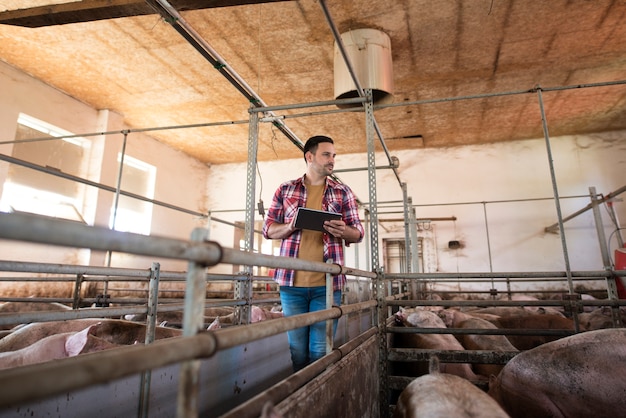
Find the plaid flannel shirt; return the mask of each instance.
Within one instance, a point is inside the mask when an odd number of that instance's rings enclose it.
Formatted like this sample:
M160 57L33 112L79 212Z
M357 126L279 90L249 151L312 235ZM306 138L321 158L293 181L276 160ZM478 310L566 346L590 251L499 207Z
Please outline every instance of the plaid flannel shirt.
M281 184L274 194L272 202L264 221L263 230L264 237L268 239L267 233L270 225L276 222L281 223L289 223L296 214L298 207L306 206L307 195L303 177ZM355 196L348 186L327 177L322 200L322 210L338 213L342 214L343 221L349 226L356 228L360 233L359 243L364 235L364 229L360 220ZM333 263L343 265L344 261L343 246L343 240L335 237L327 233L323 233L324 245L323 261L332 260ZM288 237L282 240L280 251L280 256L297 257L302 234L302 230L297 230ZM275 269L274 280L281 286L293 286L296 271L287 269ZM341 290L345 284L346 279L345 275L341 274L333 277L333 284L334 290Z

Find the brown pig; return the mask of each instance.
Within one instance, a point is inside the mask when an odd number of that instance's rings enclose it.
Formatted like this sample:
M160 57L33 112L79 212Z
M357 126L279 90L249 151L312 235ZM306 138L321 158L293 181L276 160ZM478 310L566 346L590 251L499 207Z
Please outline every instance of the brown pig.
M100 325L96 324L89 326L80 332L71 332L53 335L47 337L33 344L19 350L2 353L0 353L0 369L4 369L43 362L75 356L84 353L105 350L119 346L94 336L96 328Z
M507 414L497 403L484 392L467 380L457 376L438 372L438 361L431 359L430 374L416 378L404 389L399 398L394 411L393 418L508 418Z
M94 336L118 345L129 345L145 342L146 325L130 321L123 320L96 318L57 321L38 323L33 323L20 327L4 338L0 339L0 352L13 351L26 347L46 337L63 333L80 331L91 325L98 324L98 326L91 331ZM155 327L155 339L159 339L182 335L182 331L178 329Z
M521 353L509 361L497 378L492 378L489 387L489 394L514 418L558 417L563 418L592 417L597 418L622 416L626 410L626 329L621 328L589 331L563 338Z
M443 350L465 350L460 342L451 334L416 334L406 334L405 337L410 337L410 348L432 349ZM404 326L422 328L446 328L445 324L439 316L435 312L427 310L406 310L402 309L395 314L397 319L401 320ZM486 380L485 378L477 376L467 363L443 363L441 367L443 372L456 375L471 380ZM409 343L404 346L409 348Z
M462 334L457 337L465 349L470 350L486 350L502 352L510 351L517 352L519 350L513 346L507 338L503 335ZM457 310L447 309L439 312L439 316L443 319L445 324L450 328L471 329L498 329L495 325L485 319L474 317L470 314L464 313ZM502 369L503 365L487 364L474 364L472 367L476 373L486 376L497 375Z

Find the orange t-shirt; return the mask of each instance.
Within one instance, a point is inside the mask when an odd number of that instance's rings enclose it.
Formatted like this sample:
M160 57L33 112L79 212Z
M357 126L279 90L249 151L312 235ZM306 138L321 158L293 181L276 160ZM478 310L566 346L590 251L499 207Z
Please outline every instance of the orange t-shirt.
M323 262L323 233L318 231L303 229L298 256L299 259ZM325 273L317 272L302 271L296 270L295 275L294 286L301 287L325 286L326 282ZM322 198L325 184L317 186L306 185L307 193L307 198L306 207L311 209L322 210Z

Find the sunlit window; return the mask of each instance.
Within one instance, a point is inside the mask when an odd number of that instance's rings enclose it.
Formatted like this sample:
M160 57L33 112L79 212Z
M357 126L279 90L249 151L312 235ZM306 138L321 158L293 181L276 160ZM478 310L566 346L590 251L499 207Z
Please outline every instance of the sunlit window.
M111 212L110 222L110 227L119 231L139 233L146 235L150 235L153 204L140 199L128 196L120 195L117 205L117 210L115 207L115 201ZM126 155L123 160L122 175L120 186L121 190L150 199L154 199L154 193L156 174L156 167L132 157ZM118 162L121 162L121 155L118 155Z
M0 201L0 212L25 212L84 222L83 214L86 185L19 164L10 164ZM12 156L17 159L43 167L50 171L64 173L83 178L87 170L88 159L91 142L84 138L68 138L52 139L59 137L72 135L72 133L27 115L21 114L19 116Z

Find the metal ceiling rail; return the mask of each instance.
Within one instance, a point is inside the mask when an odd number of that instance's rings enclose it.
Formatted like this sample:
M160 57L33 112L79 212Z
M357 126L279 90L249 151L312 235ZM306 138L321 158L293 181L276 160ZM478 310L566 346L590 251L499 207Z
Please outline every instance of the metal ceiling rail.
M16 140L0 141L0 145L19 143L23 143L44 141L77 138L82 138L94 136L100 136L120 134L125 135L132 133L139 133L164 130L183 129L204 127L219 126L224 126L242 124L248 124L249 120L241 120L237 121L214 122L180 125L175 125L145 128L128 129L108 131L87 133L56 136L50 136L35 138Z
M254 107L263 106L267 105L262 99L234 69L202 38L166 0L146 0L147 3L158 13L182 36L204 57L238 90L247 98ZM304 145L297 135L290 130L284 123L277 119L273 123L288 139L302 150ZM270 117L274 115L270 111Z
M386 108L415 105L438 103L447 102L467 100L488 98L514 95L531 94L537 93L539 88L544 92L546 92L569 90L585 88L614 86L626 84L626 80L620 80L618 81L613 81L593 83L552 87L535 87L530 89L520 90L516 90L505 92L483 93L484 94L467 95L455 97L428 99L413 101L407 101L400 103L392 103L376 105L374 107L376 110Z

